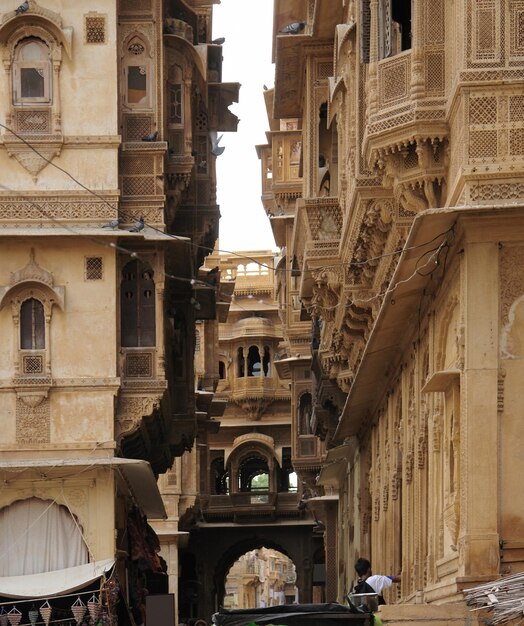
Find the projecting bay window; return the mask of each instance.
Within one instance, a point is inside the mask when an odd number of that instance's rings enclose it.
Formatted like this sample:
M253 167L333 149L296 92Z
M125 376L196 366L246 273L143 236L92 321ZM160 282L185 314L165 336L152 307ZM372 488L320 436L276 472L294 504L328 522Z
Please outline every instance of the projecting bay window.
M360 34L361 58L363 62L368 63L376 53L375 59L379 60L393 56L411 48L411 23L412 9L410 0L379 0L375 15L370 0L361 0L361 25ZM371 41L370 35L372 31L371 25L374 21L377 26L378 40Z

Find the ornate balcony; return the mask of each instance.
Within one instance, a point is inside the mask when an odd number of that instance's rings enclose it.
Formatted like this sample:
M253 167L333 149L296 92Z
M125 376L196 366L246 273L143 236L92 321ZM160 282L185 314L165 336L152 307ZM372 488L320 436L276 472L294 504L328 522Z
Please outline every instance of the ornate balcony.
M274 521L279 518L297 519L301 516L298 508L299 494L287 492L241 492L221 495L211 495L202 499L202 508L204 519L207 523L230 521L237 523L263 522Z

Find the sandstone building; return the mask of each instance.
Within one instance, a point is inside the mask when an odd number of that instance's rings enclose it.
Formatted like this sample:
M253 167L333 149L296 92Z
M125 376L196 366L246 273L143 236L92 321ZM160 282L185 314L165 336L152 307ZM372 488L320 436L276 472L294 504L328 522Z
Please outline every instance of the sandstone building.
M155 481L192 445L209 414L195 395L193 370L195 323L200 316L215 316L218 286L197 273L218 234L215 169L217 131L236 131L237 119L227 108L237 98L239 85L221 83L222 47L211 40L213 0L94 0L85 4L57 0L28 0L19 5L5 1L0 8L0 46L3 64L0 73L0 383L0 472L3 486L0 495L0 597L17 597L24 624L28 622L29 601L43 585L50 598L73 589L83 589L107 570L114 572L101 599L122 624L142 622L145 586L149 591L148 605L155 594L177 590L178 499L169 478L162 485L166 492L165 505ZM56 612L68 609L55 598L48 609ZM154 533L143 517L156 520ZM90 597L78 591L84 605ZM51 539L48 528L60 529Z
M274 0L275 87L265 93L269 121L268 144L258 147L262 171L262 200L285 258L277 274L293 406L293 464L299 476L313 489L311 508L326 511L326 591L328 598L342 600L355 583L354 562L358 556L370 557L375 573L401 574L402 582L390 590L381 616L398 624L448 619L447 623L466 623L462 590L523 569L524 505L517 485L522 468L522 316L524 244L523 197L524 136L523 61L523 9L521 1L370 0ZM312 409L300 412L303 393L311 394ZM320 440L315 444L301 443L310 433ZM320 474L306 459L317 455Z
M188 532L188 538L179 555L183 578L180 589L181 616L207 619L226 602L233 586L238 598L257 606L261 601L294 600L295 593L290 593L283 581L271 576L271 581L261 580L258 571L244 571L242 586L238 580L244 562L253 551L268 549L289 557L295 565L298 597L302 602L311 601L315 592L321 595L323 584L323 557L322 534L314 518L301 503L303 485L297 483L292 456L293 447L289 382L278 367L285 353L278 307L274 292L275 257L272 251L243 252L208 256L205 267L220 268L220 291L225 301L228 286L231 299L227 320L202 322L198 330L216 341L202 341L196 357L197 387L203 384L206 360L213 357L218 377L214 405L223 402L223 414L219 417L220 427L208 431L188 458L193 458L191 473L195 496L180 519L180 530ZM234 586L227 574L238 579Z

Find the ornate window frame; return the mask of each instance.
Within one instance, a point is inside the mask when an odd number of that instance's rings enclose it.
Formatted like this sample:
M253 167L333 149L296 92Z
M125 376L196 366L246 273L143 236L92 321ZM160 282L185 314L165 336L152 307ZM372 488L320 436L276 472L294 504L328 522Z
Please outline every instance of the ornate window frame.
M123 41L121 62L122 66L122 95L124 108L131 112L144 111L152 112L154 106L154 86L155 82L153 62L151 47L147 39L143 33L139 32L133 32ZM130 72L130 68L139 68L139 73L145 75L145 97L136 102L131 100L129 90Z
M9 286L0 286L0 310L6 306L10 305L13 319L14 329L13 339L14 343L14 380L24 384L49 382L51 378L51 336L50 329L53 306L58 305L60 309L64 311L64 287L54 285L52 274L39 266L35 260L34 250L32 248L29 262L25 267L11 274L11 281ZM44 319L44 348L32 349L23 349L21 339L20 315L23 303L32 298L39 301L43 305Z
M43 40L33 36L19 40L14 50L12 69L12 74L13 84L12 89L14 106L24 106L31 105L52 104L52 97L53 93L52 84L51 57L51 51L47 43ZM34 70L43 80L41 96L29 95L24 95L24 86L23 73L28 70ZM27 60L22 58L24 49L34 44L40 53L40 58L32 60Z
M5 125L16 133L4 132L3 141L9 155L15 157L22 166L34 177L47 165L48 161L37 156L17 135L25 135L49 161L59 154L63 143L61 118L60 75L63 51L72 60L72 28L63 26L60 15L39 5L35 0L31 0L28 8L25 12L18 14L14 11L4 14L0 21L0 45L2 49L2 60L6 76L7 89L0 96L3 100L1 107L5 110ZM49 60L43 62L41 68L46 75L46 84L43 98L19 98L19 78L16 71L20 66L16 58L20 51L20 44L29 39L40 41L49 51Z

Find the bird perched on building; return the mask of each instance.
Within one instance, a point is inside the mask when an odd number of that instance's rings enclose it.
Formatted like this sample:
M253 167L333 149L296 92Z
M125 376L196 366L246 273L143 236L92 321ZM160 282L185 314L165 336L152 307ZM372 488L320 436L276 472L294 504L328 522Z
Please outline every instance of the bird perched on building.
M129 229L129 232L140 232L144 227L144 218L141 216L135 223L132 228Z
M305 22L295 22L288 25L279 31L282 33L291 34L297 34L301 32L305 28L306 24Z
M107 223L102 226L102 228L107 229L116 229L122 221L121 217L114 219Z
M15 9L15 14L18 14L16 15L26 12L29 8L29 4L28 0L25 0L22 4Z
M219 45L223 45L225 42L225 37L222 37L215 39L211 41L212 44Z
M220 156L224 151L226 148L218 145L222 139L223 135L217 136L217 131L210 131L209 135L210 139L212 145L211 152L215 157Z
M154 131L142 137L142 141L149 142L155 142L158 136L158 131Z
M173 26L169 24L165 24L163 28L163 33L166 34L175 34L175 30Z
M216 266L209 270L209 271L206 276L205 281L209 284L216 285L218 281L219 277L220 270L219 266Z

